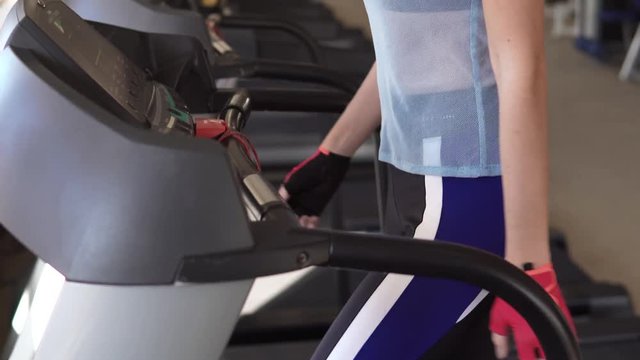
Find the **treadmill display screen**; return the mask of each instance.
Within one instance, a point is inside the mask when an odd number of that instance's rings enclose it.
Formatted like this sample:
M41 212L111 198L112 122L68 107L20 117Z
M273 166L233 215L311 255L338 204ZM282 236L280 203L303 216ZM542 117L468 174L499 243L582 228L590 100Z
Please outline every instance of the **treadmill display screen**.
M127 58L123 53L104 38L86 22L59 0L25 0L25 13L43 33L85 73L103 89L128 113L139 122L145 122L145 115L149 102L148 96L150 92L144 87L151 86L145 79L145 73Z

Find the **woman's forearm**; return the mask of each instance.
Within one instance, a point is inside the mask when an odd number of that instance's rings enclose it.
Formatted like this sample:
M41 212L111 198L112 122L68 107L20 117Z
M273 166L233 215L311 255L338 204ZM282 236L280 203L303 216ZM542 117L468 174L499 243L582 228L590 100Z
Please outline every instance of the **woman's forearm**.
M551 262L548 241L548 154L547 125L547 88L544 40L543 2L535 0L516 1L506 0L483 0L491 58L497 82L500 102L500 147L505 205L506 239L506 259L519 266L527 262L538 266Z
M531 93L526 94L524 89L514 89L510 86L504 86L500 93L506 93L501 97L505 100L500 107L501 113L500 147L503 172L503 188L505 201L506 239L506 259L517 265L529 262L539 266L550 262L548 239L548 164L546 94L546 81L540 80Z
M332 152L349 157L353 155L356 151L371 135L376 128L380 125L381 117L380 103L377 82L377 75L375 63L354 97L322 143L322 147Z

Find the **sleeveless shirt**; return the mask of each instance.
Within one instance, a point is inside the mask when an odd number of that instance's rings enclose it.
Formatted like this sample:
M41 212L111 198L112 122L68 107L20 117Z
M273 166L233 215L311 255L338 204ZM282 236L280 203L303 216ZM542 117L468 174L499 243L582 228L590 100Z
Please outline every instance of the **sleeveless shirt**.
M364 0L369 17L376 52L378 83L382 112L382 126L379 159L405 171L416 174L455 177L500 176L498 129L498 97L496 83L491 64L481 0Z

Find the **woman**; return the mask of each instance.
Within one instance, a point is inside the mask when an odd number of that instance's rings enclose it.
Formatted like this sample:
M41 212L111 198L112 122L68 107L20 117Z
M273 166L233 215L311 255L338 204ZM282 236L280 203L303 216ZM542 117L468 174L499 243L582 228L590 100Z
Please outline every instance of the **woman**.
M545 288L569 318L551 263L548 241L547 194L548 182L546 88L543 0L365 0L374 39L377 61L352 101L314 155L293 169L285 179L281 193L299 215L302 226L315 227L320 213L346 173L351 156L382 122L380 160L388 164L388 180L385 215L385 232L423 239L445 240L481 248L502 256L528 273ZM520 359L531 360L545 357L537 340L524 320L500 299L494 300L483 290L458 282L389 274L371 274L363 283L343 310L315 353L314 359L476 359L506 358L509 349L506 335L513 333Z

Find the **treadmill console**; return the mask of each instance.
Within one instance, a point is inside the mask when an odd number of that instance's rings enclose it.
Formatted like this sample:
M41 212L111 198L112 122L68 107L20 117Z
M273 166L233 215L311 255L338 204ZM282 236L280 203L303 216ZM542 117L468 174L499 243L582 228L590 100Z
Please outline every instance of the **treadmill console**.
M42 48L58 68L63 67L71 76L67 75L69 82L80 86L81 90L86 91L85 95L97 97L97 101L109 110L130 123L144 127L149 127L163 133L177 132L194 135L193 121L184 104L173 91L162 85L149 79L148 75L125 55L60 0L24 0L24 15L29 21L24 22L26 31Z

